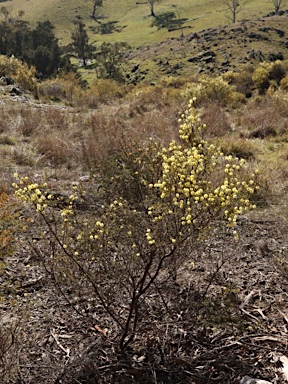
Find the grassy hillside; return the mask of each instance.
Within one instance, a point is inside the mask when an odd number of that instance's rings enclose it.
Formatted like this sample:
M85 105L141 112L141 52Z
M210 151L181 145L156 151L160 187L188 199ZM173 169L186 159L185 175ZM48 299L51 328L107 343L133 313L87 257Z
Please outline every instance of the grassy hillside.
M131 0L104 0L104 7L98 9L99 23L90 17L93 3L89 0L78 2L74 0L51 0L44 3L40 0L13 0L4 4L14 14L23 9L25 13L24 18L34 25L39 21L50 20L56 27L56 34L63 46L69 43L75 17L80 16L85 22L91 41L98 45L103 42L125 41L132 46L133 50L129 57L129 65L126 71L130 76L131 82L138 82L143 80L156 82L160 77L168 75L187 76L191 75L196 76L200 73L222 73L243 63L249 63L261 60L269 60L269 55L281 53L286 60L286 35L288 31L287 15L271 17L264 17L274 9L271 0L259 1L261 0L247 1L242 7L237 15L237 24L231 24L229 17L231 16L224 1L208 0L204 2L180 0L172 2L165 0L155 4L155 13L160 14L164 12L176 10L181 18L187 19L183 31L185 38L180 38L182 31L178 30L169 33L167 29L159 29L151 26L153 19L150 15L150 8L148 4ZM97 29L101 24L114 21L119 31L108 34L99 34ZM95 79L95 70L93 66L80 70L89 83ZM206 51L213 53L213 60L209 63L204 60L192 59ZM262 56L257 58L250 57L251 50L261 51ZM139 64L139 72L131 74L131 70ZM282 36L277 32L278 28L283 32ZM266 32L262 32L263 27L268 28Z
M95 35L91 30L91 40L104 41L125 41L135 47L161 41L166 38L170 37L179 36L179 32L168 33L166 30L157 31L156 28L150 28L151 21L150 12L148 4L136 4L135 0L105 0L103 8L100 11L104 18L102 21L118 21L119 26L124 27L120 33L115 33L108 35ZM90 18L92 6L90 1L62 0L48 0L44 2L41 0L13 0L4 5L15 14L20 10L25 10L25 19L32 23L49 19L56 27L57 35L65 45L69 40L72 26L72 22L76 16L81 16L89 27L96 27L98 24ZM186 26L196 31L229 23L227 9L223 1L213 0L207 0L203 2L196 0L176 0L172 2L180 12L180 16L188 19ZM273 10L273 7L270 0L249 0L238 14L238 20L249 19L253 19L264 15ZM155 13L172 10L171 0L163 0L155 5Z

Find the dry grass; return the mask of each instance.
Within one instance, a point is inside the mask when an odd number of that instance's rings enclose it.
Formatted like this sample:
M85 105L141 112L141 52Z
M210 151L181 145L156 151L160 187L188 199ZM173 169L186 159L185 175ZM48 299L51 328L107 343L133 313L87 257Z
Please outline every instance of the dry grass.
M237 116L236 123L244 135L257 138L276 137L283 135L287 132L288 124L287 108L288 102L273 95L260 98L256 98L250 102L243 108L239 109Z
M32 174L34 166L41 174L41 168L53 167L54 171L65 168L81 173L95 168L103 161L107 155L118 151L124 143L128 146L136 142L145 142L151 136L167 143L177 137L179 112L186 108L186 102L179 98L182 82L175 87L169 79L160 86L138 86L125 96L130 89L115 87L113 83L99 82L101 86L96 93L96 86L87 92L86 98L94 93L96 98L91 101L92 106L97 108L90 109L80 101L74 100L78 105L73 108L63 106L23 104L8 104L0 108L1 121L0 148L4 163L19 171L23 166L26 173L30 166ZM237 155L253 162L261 162L268 156L261 143L284 143L281 156L275 160L284 162L287 157L286 143L287 139L288 113L288 101L273 94L249 100L245 105L241 105L235 110L225 108L216 103L205 103L202 107L202 120L207 124L206 134L211 140L218 139L224 153ZM104 93L104 84L108 84L106 97L99 96L99 90ZM169 97L169 91L175 91L174 97ZM271 179L280 177L272 173ZM287 177L281 173L281 177Z
M208 103L203 107L202 120L206 124L207 128L204 132L210 137L220 137L228 134L232 132L231 124L229 122L228 116L224 109L219 104L215 103Z
M75 107L26 103L21 105L9 104L0 108L3 124L0 136L0 155L2 160L0 167L2 185L11 185L13 172L17 171L21 175L29 175L37 182L44 179L48 184L49 191L64 193L71 190L71 184L77 182L82 186L87 181L87 202L91 195L95 199L95 180L79 176L97 176L97 170L109 157L112 173L121 160L120 153L124 146L127 151L136 143L146 143L151 136L164 143L169 142L177 137L179 112L186 107L186 102L178 98L180 91L166 84L156 87L143 86L134 88L132 93L113 93L116 88L106 97L101 98L95 90L95 97L91 103L92 109L75 99ZM255 100L251 99L234 110L215 103L205 103L201 108L202 117L207 126L206 133L210 141L220 144L225 154L233 154L246 159L246 168L242 171L250 173L255 168L259 168L258 184L260 188L253 197L253 202L258 205L257 215L279 212L285 217L288 205L282 199L287 194L288 176L287 170L288 152L285 130L287 115L286 102L268 95ZM54 383L63 373L71 372L64 363L65 353L59 347L49 332L57 327L57 332L62 333L63 312L65 320L63 334L74 334L70 339L57 339L61 345L69 345L72 356L86 356L77 362L87 375L86 353L78 342L81 338L75 330L81 324L81 330L86 330L86 323L72 315L66 304L59 308L59 298L45 286L49 296L47 300L51 308L58 307L56 312L47 313L45 305L33 312L39 315L27 322L22 342L25 347L25 363L21 367L27 367L32 360L42 363L45 359L39 351L40 340L45 334L44 347L53 345L52 351L47 358L47 366L56 368L52 373L38 364L33 374L27 368L21 368L24 382L44 382L43 377L53 377ZM187 305L185 289L199 280L199 286L203 287L203 276L207 274L205 285L217 269L223 250L215 253L209 239L206 245L211 252L211 268L207 268L207 258L199 255L196 268L183 266L183 285L180 296L177 288L170 294L182 300L179 307L187 316L186 324L190 324L192 329L196 329L199 321L210 328L224 324L227 330L230 326L242 334L244 325L243 321L234 316L240 297L237 290L233 291L235 274L215 274L220 294L209 296L197 318L187 310L187 306L201 306L202 302L191 296ZM23 265L19 266L18 258L14 263L23 270L28 282L38 276L36 259L29 259L31 253L24 249ZM8 329L2 336L0 327L0 359L10 378L14 373L9 371L9 354L6 350L11 334ZM275 129L275 135L256 138L250 134L257 129L261 130L270 125ZM239 258L231 263L231 255L235 253L235 242L225 256L235 268L243 258L244 246L239 248ZM37 300L44 290L33 286L30 293ZM91 215L99 202L92 199L91 212L80 211L80 215ZM99 335L92 330L92 336L85 339L87 348ZM38 337L29 342L27 334L33 330ZM162 336L174 342L175 334L167 336L164 329ZM222 242L232 241L233 236L226 234ZM132 185L123 180L123 185L128 185L128 192L133 193ZM9 350L17 357L18 344ZM17 281L23 277L16 268ZM34 302L29 297L22 296L24 301ZM200 263L206 265L200 275ZM107 327L104 319L98 327ZM107 361L116 354L110 351ZM101 350L106 352L105 338ZM63 360L57 359L60 351L63 355ZM155 323L158 330L160 322L156 318ZM112 187L110 192L113 197L116 191ZM159 349L155 350L151 352L156 357ZM179 346L184 339L179 336ZM248 241L246 236L244 240L246 247ZM232 276L229 281L225 280L227 276ZM219 311L222 306L228 310ZM246 258L251 262L250 253ZM286 210L278 208L285 205ZM173 96L168 93L173 90Z

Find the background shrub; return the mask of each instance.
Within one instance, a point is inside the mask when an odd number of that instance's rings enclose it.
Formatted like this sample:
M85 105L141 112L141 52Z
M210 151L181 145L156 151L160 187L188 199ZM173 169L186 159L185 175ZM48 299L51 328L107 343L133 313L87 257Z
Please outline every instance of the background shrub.
M19 60L13 57L8 57L0 54L0 77L5 76L11 77L18 85L29 91L36 91L36 80L35 75L36 71L34 66L29 67L26 63L23 63Z
M252 75L252 79L256 88L259 92L261 94L262 94L269 88L270 82L270 72L273 64L264 62L259 65L254 71Z
M236 92L238 92L242 94L247 98L251 97L252 95L253 90L255 87L252 78L252 74L251 70L247 69L247 70L243 69L242 71L236 72L229 71L222 75L223 79L227 81L230 85L235 87Z
M54 101L58 101L65 100L72 103L76 97L80 98L83 92L80 84L80 80L76 77L74 73L64 73L59 77L50 80L46 80L42 82L38 85L38 91L39 97L50 99Z
M189 84L183 94L187 99L196 97L197 103L210 102L212 101L217 102L221 105L236 105L242 102L244 99L243 95L238 92L236 92L235 87L231 85L225 80L221 76L214 78L204 76L200 78L199 82L195 83Z

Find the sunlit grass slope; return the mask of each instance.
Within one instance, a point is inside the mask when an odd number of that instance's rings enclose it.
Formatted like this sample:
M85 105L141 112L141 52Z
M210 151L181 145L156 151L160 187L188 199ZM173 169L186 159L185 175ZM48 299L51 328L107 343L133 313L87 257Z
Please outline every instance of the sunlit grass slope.
M104 0L104 6L99 10L103 17L102 22L109 21L117 21L119 26L122 27L122 31L106 35L101 35L93 33L93 27L99 25L90 18L92 6L91 1L87 0L11 0L4 5L15 15L19 10L24 10L25 14L24 18L33 24L39 21L50 20L56 27L56 34L65 45L69 42L74 20L76 16L81 16L88 27L90 27L90 33L91 41L106 41L110 42L117 41L125 41L135 47L149 44L156 43L170 37L179 36L179 31L170 33L165 30L156 31L158 29L150 27L152 19L149 15L150 12L148 4L139 4L134 0ZM185 25L189 31L197 31L229 23L228 13L224 0L207 0L203 1L195 0L174 0L172 5L171 0L163 0L155 5L155 13L178 9L180 17L189 19ZM237 16L238 20L248 19L251 20L265 15L274 9L270 0L248 0Z

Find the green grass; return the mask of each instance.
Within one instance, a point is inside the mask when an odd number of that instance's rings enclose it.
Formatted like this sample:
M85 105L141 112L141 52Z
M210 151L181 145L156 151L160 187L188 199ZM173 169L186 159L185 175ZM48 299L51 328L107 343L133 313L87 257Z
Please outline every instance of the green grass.
M165 30L158 31L150 26L152 18L149 16L150 10L148 4L136 4L135 0L104 0L104 6L100 9L100 13L106 17L102 21L115 20L119 21L119 26L126 27L119 33L115 33L107 35L90 34L91 41L106 41L110 42L119 41L125 41L135 47L156 43L170 37L179 36L179 31L170 33ZM81 16L88 27L97 26L97 23L90 18L90 13L92 7L90 1L64 0L51 0L43 2L43 0L13 0L4 5L15 14L20 10L24 10L25 14L24 18L33 24L39 21L43 21L49 19L56 27L56 33L63 44L67 44L70 39L71 30L73 29L73 21L76 16ZM196 0L176 0L173 3L180 12L180 16L188 19L186 26L192 27L187 31L197 31L229 23L227 8L223 1L215 0L206 0L203 2ZM273 10L273 7L270 0L249 0L238 15L238 20L246 19L250 20L264 15ZM155 4L155 14L171 10L171 0L163 0L159 3Z
M90 18L92 4L90 0L48 0L44 2L40 0L12 0L4 4L15 16L19 10L25 10L24 18L33 26L39 21L50 20L55 26L55 32L62 46L66 46L71 40L71 33L74 27L73 22L76 16L81 16L86 25L90 40L97 48L103 42L113 42L126 41L134 51L129 57L129 72L136 64L140 64L140 71L145 72L145 81L150 82L157 82L164 75L198 76L199 68L209 74L211 68L200 63L189 63L188 59L204 51L214 50L216 62L214 74L221 72L224 54L230 55L229 63L231 70L239 65L247 55L247 51L252 49L264 52L268 58L268 53L283 51L286 55L283 43L288 32L287 16L271 18L261 18L273 10L272 0L248 0L237 15L237 22L234 26L229 20L230 15L224 0L206 0L202 3L198 0L175 0L172 8L170 0L162 0L155 5L155 14L175 10L179 10L179 16L188 20L185 24L184 36L196 32L201 36L200 40L180 39L181 30L169 32L165 29L158 30L151 26L153 19L150 15L150 8L148 4L136 4L136 0L104 0L104 5L98 12L101 16L100 22L117 21L117 26L122 28L120 32L102 35L94 31L100 24ZM252 31L259 35L259 28L264 26L283 29L285 33L284 37L280 38L275 31L268 34L269 41L247 38L247 33ZM95 79L95 70L91 68L79 69L84 78L90 83ZM232 30L240 27L247 28L246 33ZM208 39L202 32L210 29L210 35ZM226 35L220 34L225 27ZM211 28L219 27L215 31L211 32ZM170 64L162 67L161 62ZM250 21L243 26L243 20ZM181 68L173 72L175 66Z

